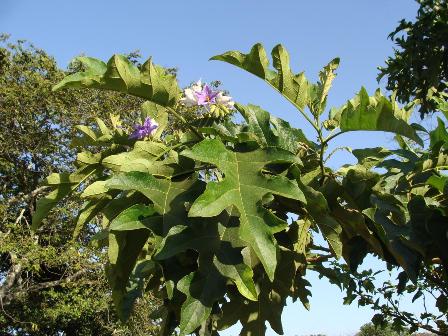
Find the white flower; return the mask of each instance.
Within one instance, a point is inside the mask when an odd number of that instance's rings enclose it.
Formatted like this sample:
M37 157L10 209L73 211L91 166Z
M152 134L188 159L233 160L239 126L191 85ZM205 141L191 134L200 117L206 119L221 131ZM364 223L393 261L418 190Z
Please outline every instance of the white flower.
M202 84L201 80L199 80L191 86L191 89L195 92L201 92L203 88L203 84Z
M180 103L181 103L188 107L194 106L198 105L198 102L197 93L201 92L203 84L202 84L201 80L200 80L190 86L191 87L184 90L184 97L180 99Z
M219 92L217 96L216 97L216 103L223 105L226 107L231 108L233 108L235 103L232 99L232 97L224 95L222 92Z
M197 98L194 91L192 89L188 88L184 90L184 97L180 99L180 102L185 105L189 107L197 105Z
M208 85L203 83L199 80L188 88L184 89L184 97L180 98L180 103L188 107L197 106L208 106L219 105L227 109L234 109L234 102L230 96L224 95L222 91L213 91Z

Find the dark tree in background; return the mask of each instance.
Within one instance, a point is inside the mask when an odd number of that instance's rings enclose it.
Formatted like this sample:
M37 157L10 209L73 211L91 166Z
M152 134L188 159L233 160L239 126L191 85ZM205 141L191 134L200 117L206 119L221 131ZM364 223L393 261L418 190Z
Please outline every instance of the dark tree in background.
M384 77L387 79L387 90L396 91L398 100L403 103L407 103L417 98L420 106L421 117L430 112L434 111L435 106L432 100L427 97L429 90L433 87L440 92L447 92L448 70L448 4L446 0L416 0L420 5L415 22L401 20L396 30L388 36L394 41L397 46L393 55L387 59L386 66L380 68L379 80Z
M79 208L79 201L67 201L59 205L36 235L31 233L30 226L36 200L46 188L38 185L49 173L71 171L76 152L70 142L75 130L74 125L89 123L95 116L107 120L109 114L120 114L121 118L133 124L139 117L141 100L123 94L108 92L71 90L63 93L53 93L51 87L63 78L65 73L58 68L54 59L41 50L23 41L11 43L4 34L0 39L0 279L0 335L110 335L118 332L122 335L154 335L157 328L149 318L151 308L156 306L157 300L149 294L141 299L129 324L125 326L120 324L114 310L109 287L105 278L103 268L106 251L90 247L88 242L98 227L94 219L76 240L71 239L77 216L73 209ZM80 65L73 64L72 71Z
M362 326L356 336L412 336L412 334L406 330L404 331L398 332L400 331L395 331L390 325L386 325L381 327L380 326L376 326L371 323L369 323Z

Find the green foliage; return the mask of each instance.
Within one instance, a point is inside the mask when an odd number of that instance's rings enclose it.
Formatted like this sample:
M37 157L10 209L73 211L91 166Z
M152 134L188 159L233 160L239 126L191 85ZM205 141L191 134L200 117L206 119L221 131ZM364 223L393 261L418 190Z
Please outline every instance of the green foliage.
M84 162L95 161L95 155L79 154L79 167L73 168L78 144L71 141L79 131L74 127L77 123L90 124L97 116L107 120L109 113L122 115L123 120L135 120L141 100L117 93L92 91L82 92L77 90L61 93L52 93L52 86L62 79L67 73L58 69L55 60L43 51L23 41L12 43L3 35L0 39L0 113L2 121L0 127L0 296L2 308L0 312L0 335L30 335L43 336L65 334L88 335L110 335L115 329L125 335L154 335L159 328L147 315L148 310L154 309L158 302L154 295L146 293L139 300L127 326L121 325L113 309L108 284L103 270L107 255L104 250L98 250L89 245L89 241L99 227L96 215L100 209L86 205L78 220L78 240L71 239L78 208L82 205L77 191L94 176L94 171L83 170L81 166L89 166ZM34 212L34 221L41 222L37 236L30 229ZM102 121L93 127L95 134L102 134L106 127ZM45 192L56 186L60 186L58 191L37 200ZM113 122L106 122L108 128L113 128ZM70 191L73 197L62 199Z
M154 65L150 58L139 68L135 65L126 57L122 55L114 55L107 64L99 60L88 57L79 57L73 60L79 62L83 66L84 70L65 77L60 83L54 86L53 90L59 90L65 88L92 88L105 89L128 93L134 96L142 98L156 103L163 106L171 106L176 104L180 89L178 88L175 76L169 74L163 68Z
M277 264L276 255L277 251L274 234L283 230L287 227L287 223L278 219L263 207L261 203L264 196L269 195L276 195L306 203L303 193L295 183L282 176L271 175L267 177L263 176L263 169L270 164L288 164L297 163L294 157L291 153L281 151L274 147L261 150L239 152L228 150L220 140L214 139L207 139L193 147L191 151L185 151L181 154L197 161L213 164L220 170L225 177L219 182L208 182L206 191L193 203L189 212L189 216L196 217L211 217L216 216L226 209L235 206L240 214L240 227L239 232L240 236L253 250L263 264L268 277L272 282Z
M384 256L387 262L392 256L406 272L400 272L397 281L388 280L382 284L375 283L375 279L378 274L371 271L349 273L345 266L336 266L331 277L333 282L340 284L347 292L346 302L350 303L357 298L359 305L369 306L378 312L372 321L378 326L392 319L394 329L401 331L405 325L413 332L421 328L438 335L444 335L448 331L447 308L446 304L448 295L447 280L447 261L446 247L448 243L447 236L447 177L445 173L447 168L447 154L446 150L447 140L443 135L446 130L443 121L439 118L438 127L428 132L430 139L428 148L412 148L405 142L398 138L401 149L391 151L378 148L354 151L359 163L372 169L383 168L387 171L379 177L376 184L371 190L371 202L374 207L362 211L383 231L380 237L382 244L389 245L389 255ZM422 311L419 315L402 310L399 304L401 297L405 294L412 297L412 302L417 301L422 303ZM436 301L432 310L427 310L426 297L433 297ZM405 246L411 246L416 253L410 253ZM442 113L445 105L440 103ZM438 310L439 314L433 313Z
M335 75L335 71L339 65L339 59L332 60L319 74L320 82L314 85L308 81L303 73L296 74L292 73L289 62L289 55L285 48L281 45L274 47L272 51L273 66L276 71L269 69L269 61L265 50L261 44L255 44L248 55L237 51L230 51L220 55L210 58L213 60L219 60L227 62L243 69L263 79L279 92L302 112L307 105L313 113L319 115L324 111L328 93Z
M356 336L411 336L411 333L410 333L406 331L402 332L398 332L394 330L393 329L390 325L380 326L376 326L370 323L362 326Z
M396 102L390 100L381 94L379 90L376 91L374 96L370 97L363 87L358 94L345 105L341 108L332 110L330 118L338 123L341 131L365 130L370 131L386 131L391 132L405 136L413 140L422 145L424 144L415 131L407 122L408 117L405 111L401 110Z
M318 143L310 142L301 131L254 105L235 105L245 121L238 124L227 118L202 118L188 122L184 115L169 107L177 103L158 100L152 93L145 97L151 102L144 105L144 114L154 116L165 128L166 120L175 119L182 127L171 134L158 132L142 141L128 139L126 123L107 131L97 119L98 126L80 128L85 138L76 141L79 152L77 167L95 172L77 188L89 202L80 212L80 218L89 218L92 212L102 214L102 231L95 236L98 246L108 246L107 273L118 315L124 320L129 316L134 301L143 288L159 293L164 303L156 316L162 318L162 335L169 335L178 327L181 334L214 335L240 321L242 325L241 335L265 335L268 323L276 333L282 334L281 314L288 298L298 299L309 309L310 284L304 279L307 269L311 269L343 286L345 281L327 262L343 256L353 273L368 253L376 254L392 265L403 267L407 277L415 281L424 263L436 257L446 264L446 199L441 186L445 177L440 171L447 163L441 130L436 131L430 156L411 149L422 143L414 128L407 123L411 110L399 108L394 100L377 93L370 98L363 89L343 107L330 113L325 124L320 119L325 112L326 100L339 60L333 60L321 71L318 84L309 82L302 74L291 73L287 51L280 45L272 50L274 70L269 69L269 62L263 47L257 43L248 55L233 51L212 58L233 64L263 79L293 104L316 131ZM392 131L404 145L408 137L412 144L395 151L377 148L354 151L360 162L334 171L325 165L328 142L345 131ZM95 61L88 73L73 74L58 87L77 85L116 90L140 97L137 70L120 72L116 63L124 58L115 55L106 71L103 64ZM76 182L77 173L49 177L55 196ZM322 233L327 246L315 245L315 233ZM95 78L96 66L104 70ZM434 174L431 184L422 186ZM384 168L388 173L379 173L377 168Z
M446 0L417 0L420 6L415 21L401 20L397 28L388 37L394 41L398 48L394 49L394 55L386 59L386 67L380 67L379 79L387 77L387 89L396 91L398 100L403 103L408 103L416 99L421 106L420 112L422 117L427 113L438 109L428 95L433 87L439 92L446 92L446 83L448 79L448 56L446 44L448 36L448 4Z

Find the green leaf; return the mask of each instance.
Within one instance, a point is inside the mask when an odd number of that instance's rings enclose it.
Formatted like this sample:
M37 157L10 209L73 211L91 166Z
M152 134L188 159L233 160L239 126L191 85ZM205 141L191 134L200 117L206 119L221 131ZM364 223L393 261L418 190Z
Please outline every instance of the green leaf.
M72 62L80 62L84 69L90 69L92 72L97 73L102 73L106 71L107 69L107 65L102 61L91 57L81 56L80 57L76 57Z
M374 233L370 230L368 225L367 225L365 216L361 212L354 209L347 209L343 207L339 206L334 206L332 210L332 215L336 218L343 228L345 234L349 240L358 237L362 237L364 241L368 243L373 251L380 257L383 257L383 249L381 244ZM351 265L349 258L345 258L350 267ZM348 246L347 242L344 247L344 248Z
M306 138L301 130L291 127L289 123L279 118L274 117L268 112L257 106L249 104L247 106L236 104L236 108L242 115L248 124L249 131L254 133L258 143L262 148L273 147L281 148L295 154L303 147L303 143L307 145L311 144Z
M97 117L95 120L102 135L102 137L107 137L111 138L112 136L112 132L107 126L102 119L101 119Z
M157 122L158 126L152 137L158 140L168 125L168 115L167 111L164 107L152 102L144 102L142 105L142 117L143 121L146 117L149 117Z
M335 72L339 66L340 60L339 58L335 58L326 65L319 73L319 82L313 88L311 92L311 100L310 109L314 116L316 117L320 115L325 111L328 93L336 76Z
M217 136L224 140L234 142L239 142L239 137L244 131L244 125L236 124L229 119L219 120L219 122L214 118L200 118L202 119L192 121L192 125L198 128L202 132L206 134Z
M184 158L179 158L177 152L161 143L149 141L139 141L135 143L134 149L130 151L108 156L102 160L102 165L117 172L126 172L137 171L149 173L155 175L169 178L174 175L179 174L185 171L191 171L194 167L194 161Z
M91 143L93 144L97 142L98 138L97 134L91 129L87 126L83 125L76 125L75 128L83 134L83 142L87 143Z
M119 196L109 201L102 211L103 219L102 224L103 228L108 227L111 221L115 218L122 212L128 208L136 204L142 204L147 203L147 198L143 195L137 192L132 191L126 192L121 192L118 190L111 191Z
M148 206L140 204L136 204L122 211L118 216L114 218L110 224L109 231L125 231L132 230L145 229L146 227L143 223L144 218L154 215L155 213L153 206Z
M153 261L147 259L143 260L139 260L136 264L130 275L124 291L118 293L117 288L113 296L116 307L119 311L120 318L124 321L128 320L132 312L135 301L144 293L145 280L149 278L155 271L156 265Z
M339 258L342 254L342 245L341 238L342 228L339 222L331 216L327 201L322 193L308 186L302 186L307 202L307 210L329 244L336 257Z
M277 138L271 129L270 120L271 116L269 112L262 110L259 106L251 105L243 106L245 105L236 104L235 106L244 118L248 124L249 130L251 132L253 132L257 139L257 143L263 148L275 146L277 142Z
M361 130L370 131L384 131L399 134L413 140L419 144L423 145L422 141L418 136L414 128L408 124L405 118L397 107L395 102L392 102L377 90L374 96L369 96L364 86L357 95L338 110L338 112L332 115L333 119L339 121L339 126L342 131L357 131Z
M120 231L114 232L109 235L109 263L106 268L106 274L112 290L112 297L120 320L125 321L129 318L132 307L133 300L129 299L129 291L133 289L135 282L140 283L136 278L146 277L144 271L136 265L139 257L143 248L146 243L150 233L148 230L134 230L130 231Z
M439 190L442 194L447 186L448 188L448 176L440 176L432 175L427 179L426 183L432 186L438 190Z
M99 163L101 160L101 153L98 153L94 154L88 151L83 151L79 153L78 152L76 162L81 165L93 165Z
M99 180L101 181L96 181L91 184L85 189L81 195L81 198L90 198L97 197L103 195L108 192L108 190L105 186L106 181L103 181Z
M300 219L291 224L288 232L295 232L294 239L294 246L293 244L294 251L301 255L306 256L306 249L311 240L311 235L309 231L312 224L311 220L305 219Z
M127 190L132 190L137 191L144 195L153 202L154 209L158 214L158 216L149 216L144 222L154 230L159 229L160 231L154 233L161 236L165 236L171 228L177 225L186 225L188 220L187 215L186 204L191 203L198 197L203 190L203 182L197 180L194 176L180 181L173 181L166 179L158 179L148 173L136 172L130 172L116 175L107 181L106 187L110 189Z
M77 58L85 66L82 71L67 76L59 83L53 87L54 91L67 88L93 88L117 91L127 93L153 102L163 106L173 106L177 103L180 90L175 77L168 74L164 69L152 64L151 58L143 64L140 70L123 55L113 55L106 65L101 61L91 58Z
M232 64L261 78L273 87L302 112L310 101L310 96L309 92L313 85L308 81L303 73L293 74L290 67L288 53L282 45L275 46L272 51L273 65L277 72L268 68L269 62L266 52L261 44L255 44L252 48L249 54L244 54L238 51L230 51L223 54L212 57L211 60L220 60Z
M437 107L444 115L447 121L448 121L448 101L445 95L445 99L441 97L433 96L432 99L437 105Z
M34 231L38 229L42 221L55 206L64 198L68 195L75 189L76 189L77 185L63 184L58 187L50 193L44 197L39 199L36 204L36 210L33 215L32 220L32 230Z
M81 171L80 174L74 173L53 173L46 177L42 184L43 185L52 186L56 186L66 184L78 184L84 180L85 176Z
M213 304L225 294L226 289L225 284L225 278L220 275L220 273L213 269L205 274L203 274L197 271L189 274L180 280L177 285L178 289L187 296L181 308L180 335L182 336L190 334L202 324L209 316L211 312Z
M87 223L97 216L109 203L111 201L109 197L103 197L99 199L94 199L84 203L77 217L76 222L75 228L73 234L73 239L77 238L83 227ZM112 193L111 198L115 197L118 193Z
M364 165L354 165L356 166L343 167L337 172L344 176L342 184L344 188L346 201L350 201L352 206L357 209L365 209L371 206L370 198L372 193L372 188L379 182L380 178L379 174L371 170Z
M437 118L438 124L437 128L430 132L430 147L433 148L436 144L441 143L443 147L447 148L448 146L448 133L444 122L439 118Z
M358 149L352 150L352 154L358 159L358 163L363 166L367 168L371 168L383 161L383 159L392 154L392 152L382 147L376 147L374 148L368 148Z
M218 322L218 327L220 330L225 329L233 325L239 320L241 323L242 329L239 335L244 336L264 336L266 332L266 321L268 321L273 330L278 334L283 334L283 330L281 320L281 316L283 308L286 304L286 299L280 295L278 291L272 287L271 283L265 280L261 284L259 296L259 301L255 302L246 300L242 297L229 292L229 301L222 305L222 317Z
M89 165L91 166L84 167L69 175L65 174L52 174L47 178L46 183L52 185L56 185L56 189L44 197L39 199L36 203L36 209L32 217L32 230L34 231L38 229L42 221L55 206L64 198L78 188L81 183L94 173L95 173L98 167L95 165Z
M166 259L178 254L189 249L195 250L199 252L201 256L201 263L212 263L218 272L225 277L233 281L242 295L251 300L257 300L257 294L253 280L253 273L251 268L243 263L243 258L239 247L245 245L238 239L238 231L237 220L229 215L225 211L219 216L208 220L200 226L197 222L189 227L183 226L176 226L170 229L167 235L160 244L160 246L155 256L156 259Z
M370 208L363 211L363 213L373 221L376 227L379 232L379 236L398 264L403 267L403 268L411 279L411 280L415 281L417 276L417 271L420 260L420 256L416 251L412 250L404 243L405 239L409 238L410 228L406 226L401 226L394 223L391 219L387 207L383 210L380 208Z
M237 208L240 214L240 237L252 247L261 261L270 279L273 280L275 270L277 262L277 245L273 234L284 229L288 225L262 206L261 201L266 194L273 194L297 200L306 203L305 197L295 182L281 176L263 176L262 169L270 163L292 163L296 160L292 154L279 149L271 148L249 152L238 152L227 149L219 139L207 139L181 154L196 160L213 164L221 170L225 177L222 182L209 182L205 191L193 204L189 212L190 217L211 217L219 215L225 209L233 205Z
M316 144L308 140L305 135L301 129L294 128L290 126L288 122L280 118L271 115L270 119L270 123L272 124L274 133L278 138L276 146L292 152L297 153L300 148L303 148L303 143L310 147L314 147Z

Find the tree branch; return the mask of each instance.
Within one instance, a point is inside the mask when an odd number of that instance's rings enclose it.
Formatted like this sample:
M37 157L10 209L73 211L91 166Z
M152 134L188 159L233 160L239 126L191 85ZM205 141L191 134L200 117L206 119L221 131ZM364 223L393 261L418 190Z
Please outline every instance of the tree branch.
M10 271L9 271L3 284L0 288L0 303L4 304L8 302L8 297L10 292L17 280L20 276L22 271L22 264L20 263L16 263L17 257L14 253L10 252L12 266L11 264Z
M69 284L87 274L88 272L100 268L94 268L92 269L83 269L71 275L61 279L52 281L45 282L30 286L26 288L22 287L12 292L11 291L4 296L4 304L8 304L12 300L18 296L25 293L36 292L41 290ZM87 282L90 283L95 283L93 282Z
M38 195L44 191L49 187L47 186L42 186L37 188L31 192L27 194L23 193L20 193L15 196L11 198L6 202L6 206L8 206L14 203L31 199L35 198Z

